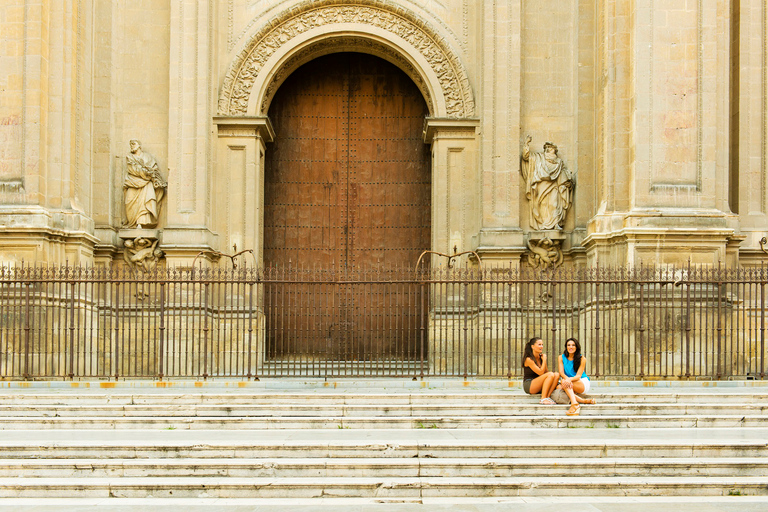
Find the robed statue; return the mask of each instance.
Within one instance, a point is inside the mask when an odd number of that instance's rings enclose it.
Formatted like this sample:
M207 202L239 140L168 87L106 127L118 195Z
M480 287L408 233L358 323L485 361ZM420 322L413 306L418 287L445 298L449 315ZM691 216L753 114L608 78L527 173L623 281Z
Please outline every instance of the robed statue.
M161 201L164 196L167 183L161 175L157 161L152 155L142 150L140 140L130 140L130 152L126 157L127 173L123 188L124 192L125 206L127 220L126 227L152 228L157 226Z
M542 153L531 152L529 146L532 139L527 136L522 153L521 173L525 181L526 196L529 202L530 220L531 227L536 230L557 230L562 229L565 216L572 203L574 177L557 153L557 146L549 142L544 144Z

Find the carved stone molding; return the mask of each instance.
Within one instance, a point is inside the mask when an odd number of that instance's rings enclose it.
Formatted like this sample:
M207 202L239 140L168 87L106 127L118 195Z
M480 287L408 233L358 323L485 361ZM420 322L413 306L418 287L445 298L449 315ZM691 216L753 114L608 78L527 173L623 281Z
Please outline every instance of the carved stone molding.
M330 39L324 39L301 50L290 57L271 78L262 102L260 112L266 113L277 90L286 78L295 70L303 64L323 55L347 51L356 51L381 57L395 65L408 75L419 89L431 111L436 110L426 83L416 69L398 52L392 48L378 41L362 37L339 37Z
M264 65L275 52L295 38L313 29L333 25L368 25L379 30L384 30L406 41L415 48L428 63L438 80L445 103L445 113L432 111L431 115L444 115L451 118L466 118L474 116L475 108L468 77L458 57L443 38L433 32L426 21L400 7L378 0L359 0L352 6L341 0L307 0L270 20L249 41L233 61L224 79L219 98L218 114L228 116L247 116L248 102L256 77L262 72ZM416 70L410 72L404 57L394 58L400 52L390 47L384 52L381 48L385 44L361 43L366 37L357 37L346 41L352 45L339 44L338 48L374 51L402 68L413 78ZM264 108L276 86L272 85L260 107ZM424 79L420 78L416 83L423 90ZM345 40L330 34L329 39ZM280 79L273 79L271 83L279 85ZM283 66L284 71L291 66Z

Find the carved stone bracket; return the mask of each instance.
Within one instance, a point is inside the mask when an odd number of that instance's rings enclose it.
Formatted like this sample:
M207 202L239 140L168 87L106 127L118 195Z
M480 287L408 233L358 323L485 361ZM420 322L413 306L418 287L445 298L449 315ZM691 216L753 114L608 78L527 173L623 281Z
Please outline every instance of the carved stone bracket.
M428 63L437 79L445 102L445 112L430 112L434 116L446 116L452 118L469 118L474 116L475 107L467 74L456 53L451 49L446 40L435 33L427 22L416 15L389 3L378 0L359 0L353 6L342 0L307 0L266 22L263 28L254 35L233 61L225 77L219 98L218 113L225 116L247 116L248 103L253 85L265 64L283 45L290 44L291 40L311 30L336 25L349 25L350 32L359 31L360 24L385 31L408 42ZM395 51L390 48L382 56L403 67L403 56L393 57ZM356 36L357 42L337 43L350 50L349 44L360 44L360 36ZM274 85L265 98L274 93ZM409 66L405 66L405 71L409 72ZM328 47L323 51L333 51Z
M526 254L528 263L532 268L547 269L554 269L561 265L563 261L562 244L565 236L558 232L532 232L529 236L527 244L529 250Z
M147 274L151 273L156 269L160 259L164 256L164 252L158 247L159 243L159 231L146 229L125 229L118 232L118 236L123 240L124 246L124 250L123 255L125 263L134 271L140 274ZM142 300L149 295L139 283L136 293L137 299Z

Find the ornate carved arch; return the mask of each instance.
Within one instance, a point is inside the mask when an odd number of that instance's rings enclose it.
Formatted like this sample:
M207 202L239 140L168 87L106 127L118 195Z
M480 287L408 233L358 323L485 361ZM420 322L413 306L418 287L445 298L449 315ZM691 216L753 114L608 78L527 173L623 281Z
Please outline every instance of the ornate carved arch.
M248 105L254 83L261 73L272 71L263 69L268 60L282 48L297 46L295 40L315 29L330 29L327 36L311 44L302 46L275 70L263 95L259 109L263 113L281 82L292 70L310 59L325 53L354 50L379 56L393 63L409 74L424 95L433 117L470 118L475 116L474 101L467 75L459 59L445 40L431 30L426 21L400 7L378 0L357 0L353 6L342 0L308 0L269 20L248 42L235 58L226 73L219 98L218 113L225 116L244 116L248 114ZM361 26L388 33L393 37L406 42L417 55L404 55L400 49L380 38L370 37L360 33ZM412 64L418 57L430 67L430 77L425 76ZM430 90L443 97L438 101L430 95ZM344 26L350 27L345 34Z

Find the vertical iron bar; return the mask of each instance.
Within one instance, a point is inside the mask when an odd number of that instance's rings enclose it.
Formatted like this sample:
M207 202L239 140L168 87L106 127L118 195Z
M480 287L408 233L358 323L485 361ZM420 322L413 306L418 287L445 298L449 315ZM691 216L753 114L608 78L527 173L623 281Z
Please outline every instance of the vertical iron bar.
M595 363L595 376L596 378L600 376L600 331L601 327L600 318L600 281L601 275L598 268L598 273L595 288L595 343L594 341L595 351L594 357Z
M644 324L644 306L643 283L639 282L639 297L640 301L639 308L639 333L640 341L639 345L640 355L640 362L639 377L644 378L645 360L644 333L645 329ZM643 278L642 271L640 278Z
M255 284L250 282L249 287L248 317L247 356L247 381L254 377L254 381L258 379L258 368L256 368L255 375L252 375L251 370L253 368L252 363L252 345L253 323L253 292Z
M120 364L120 323L120 283L119 281L115 283L115 289L114 293L115 299L115 320L114 329L115 335L114 346L115 354L114 358L115 362L114 364L115 378L116 382L119 378L120 372L119 362Z
M689 281L686 285L686 318L685 333L686 355L686 371L685 375L687 379L691 377L690 367L691 353L690 339L691 327L690 321L691 319L691 291L690 289L691 285ZM688 279L690 280L690 262L689 267Z
M204 337L203 352L203 368L202 376L204 380L207 380L208 375L208 350L209 336L208 313L208 306L210 282L206 280L204 287L204 298L202 311L204 327L203 328ZM209 277L209 273L207 273L205 277Z
M511 379L513 374L512 369L512 294L512 290L511 276L507 276L509 280L507 288L508 297L507 300L507 341L507 378Z
M760 366L760 378L761 380L765 378L765 329L766 331L765 322L765 297L766 275L766 269L764 265L761 269L760 298L760 359L761 359Z
M24 368L23 377L26 381L30 376L29 369L30 347L30 328L31 330L30 321L30 290L31 282L27 281L25 284L25 339Z
M164 364L165 342L165 282L160 282L159 313L159 346L158 361L159 371L158 376L161 381L164 375Z
M723 286L722 277L723 277L720 268L718 268L717 276L718 280L717 284L718 288L717 317L717 344L716 367L716 378L719 380L722 374L721 367L721 360L723 356L723 352L721 348L722 338L722 290Z
M463 376L466 381L468 374L468 310L467 310L469 302L468 289L468 283L465 275L465 279L463 283L464 289L464 326L463 330L464 334L463 355L464 369Z
M420 289L421 295L419 303L419 309L421 320L420 354L420 378L423 379L424 375L424 371L425 333L426 328L425 321L426 316L424 310L424 299L425 301L424 288L425 284L422 279L422 281Z
M73 280L71 283L70 313L69 332L70 333L69 340L69 377L72 381L74 377L74 347L75 339L74 341L75 331L75 290L76 284Z

